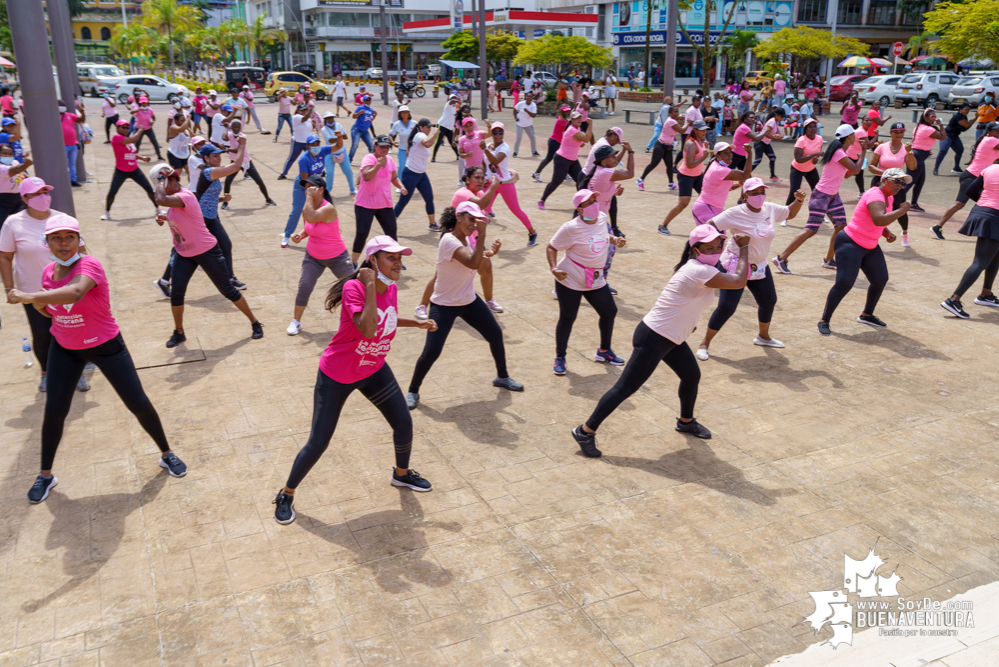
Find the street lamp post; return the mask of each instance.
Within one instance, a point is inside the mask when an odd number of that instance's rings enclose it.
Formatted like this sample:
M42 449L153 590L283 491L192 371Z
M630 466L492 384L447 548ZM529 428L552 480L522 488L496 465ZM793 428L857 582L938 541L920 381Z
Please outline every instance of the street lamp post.
M291 11L291 16L298 25L304 44L305 36L305 31L299 19L294 13L292 6L285 0L278 0L279 4L285 6L290 13ZM290 38L288 41L288 57L289 61L287 66L290 70L293 65L293 59Z

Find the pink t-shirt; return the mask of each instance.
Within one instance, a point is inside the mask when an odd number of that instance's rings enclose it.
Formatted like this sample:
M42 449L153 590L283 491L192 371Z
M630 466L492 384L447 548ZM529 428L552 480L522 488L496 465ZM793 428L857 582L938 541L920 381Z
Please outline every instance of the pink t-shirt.
M907 153L904 146L900 146L897 153L892 153L890 142L880 145L875 148L874 153L879 156L878 167L884 170L891 168L905 168L905 164Z
M748 137L752 129L743 122L735 131L733 139L732 148L733 153L743 156L747 156L746 146L752 140Z
M703 178L700 200L716 208L723 208L733 181L724 180L733 170L715 161L708 166Z
M191 257L202 254L213 248L217 243L217 239L207 230L199 203L194 193L186 188L182 188L177 195L182 199L184 207L169 207L166 217L172 233L173 241L176 251L184 257Z
M393 204L391 192L391 179L396 170L396 164L391 156L387 156L385 166L378 170L374 178L369 181L364 180L363 173L360 178L354 205L370 209L392 208ZM366 167L378 164L378 159L372 152L362 158L361 166L362 170Z
M595 170L588 187L592 191L598 195L597 202L602 213L609 213L610 209L611 201L617 190L618 184L610 179L617 169L597 166Z
M111 312L109 284L101 263L92 256L87 255L80 258L70 269L69 273L61 280L55 280L53 276L56 263L52 262L42 271L42 288L47 291L66 286L77 275L87 276L94 280L96 286L87 292L80 301L73 304L48 304L47 309L52 316L51 332L58 343L64 348L74 350L88 349L102 344L118 335L119 328Z
M831 160L824 165L820 179L815 188L816 190L829 195L837 195L841 187L842 183L848 172L848 169L840 163L841 158L848 157L846 152L842 149L838 149L833 155Z
M135 113L136 126L147 130L152 128L152 119L154 112L150 107L142 108L141 106Z
M852 105L848 103L844 108L841 117L843 123L851 125L857 123L860 110L860 105Z
M714 290L705 284L720 272L716 267L706 265L692 258L673 275L661 293L652 309L643 317L643 322L656 333L679 345L683 343L693 331L702 313L714 301Z
M992 165L984 169L985 170L979 175L983 178L984 184L983 190L978 200L978 205L981 206L999 210L999 165Z
M778 79L774 81L773 88L775 95L784 95L786 88L786 82L782 79Z
M678 132L675 128L678 126L678 122L669 116L664 123L658 141L668 147L672 145Z
M559 115L556 120L551 138L560 143L566 127L569 125L569 121L565 119L560 115Z
M739 93L740 100L745 103L751 102L753 98L753 92L749 90L744 90Z
M370 338L364 337L354 324L353 317L364 310L365 300L365 287L360 280L354 279L346 282L343 287L339 328L322 354L319 365L320 371L335 381L344 384L351 384L371 376L383 366L396 332L398 319L397 302L397 285L389 285L384 294L376 294L376 305L378 312L378 326L374 335Z
M438 248L436 265L437 275L431 300L434 304L446 306L462 306L473 302L476 297L473 283L476 270L470 269L452 257L458 249L465 247L452 233L446 233L441 238Z
M227 130L228 142L229 147L227 154L230 160L234 161L238 154L239 142L239 137L244 136L244 134L235 132L231 130ZM244 151L242 164L243 168L248 167L252 159L249 150L244 147Z
M870 137L875 137L878 135L879 127L880 126L873 122L871 126L868 130L867 135ZM867 117L874 119L880 119L881 117L880 112L872 108L866 113Z
M588 291L602 288L606 283L606 278L603 274L609 248L610 235L607 230L608 218L602 211L593 224L587 224L578 216L563 224L548 243L557 250L564 252L564 256L556 266L567 274L566 280L561 281L564 286L577 291ZM592 285L587 286L585 268L600 269L600 275L594 279Z
M108 99L104 99L102 106L102 116L105 118L110 118L118 115L117 109L115 105L112 100Z
M803 148L803 156L822 152L823 140L817 133L814 138L810 139L806 135L802 135L795 143L795 148ZM802 163L792 159L792 167L803 173L807 173L816 169L816 164L810 160Z
M704 161L693 168L688 167L685 157L679 161L678 170L681 174L694 177L698 176L704 172ZM684 151L686 151L686 146L694 145L697 150L694 156L695 160L701 157L706 152L704 146L695 139L689 138L684 147Z
M347 247L343 239L339 226L339 218L335 219L331 222L311 222L303 217L305 231L308 235L306 247L308 254L317 259L323 260L332 259L347 252ZM323 204L324 207L330 204Z
M44 231L48 218L38 220L30 216L26 209L8 217L0 229L0 252L10 252L15 253L13 270L14 286L23 291L32 292L40 291L42 286L41 279L45 267L52 263L51 254ZM48 217L58 212L50 208ZM81 236L80 246L86 245Z
M462 187L454 193L451 203L451 206L456 208L460 204L476 196L478 196L466 187Z
M930 137L938 129L934 126L924 124L918 124L913 133L912 146L914 150L932 150L937 140Z
M739 250L732 231L749 236L748 260L750 264L750 279L763 279L771 244L775 236L776 223L787 219L790 212L788 207L772 202L764 202L759 212L754 212L745 204L729 208L714 216L711 221L719 230L729 232L724 251L720 260L728 272L733 273L738 264Z
M476 131L472 136L462 135L458 141L459 151L466 153L470 153L470 157L465 158L465 167L479 166L483 164L484 152L479 145L481 141Z
M67 146L77 145L76 122L80 116L73 113L67 112L62 115L61 121L64 140L64 144Z
M851 159L855 161L858 159L861 153L862 146L861 145L862 130L858 130L861 134L855 134L856 139L846 150L846 155Z
M768 133L776 135L780 135L780 130L779 130L776 118L771 118L763 124L762 131L764 135L761 141L765 144L771 144L772 139L766 135Z
M872 249L877 246L885 228L875 225L867 207L869 203L877 201L884 202L887 211L891 211L894 197L884 195L880 187L870 188L863 194L854 211L853 215L847 225L845 231L849 237L862 247Z
M284 95L278 98L279 109L279 114L291 114L291 98L286 95Z
M137 152L134 143L125 143L126 137L116 133L111 139L112 147L115 159L115 168L124 172L130 172L138 169Z
M192 105L194 113L201 115L205 115L205 110L207 98L205 95L197 95L192 98Z
M986 136L981 139L976 148L974 158L966 168L969 173L976 176L981 175L985 168L993 164L999 157L999 138Z
M9 171L17 167L17 164L10 165L0 165L0 194L17 194L19 191L19 184L26 175L25 171L10 177Z
M239 94L239 96L245 103L248 109L254 108L254 101L253 103L254 96L252 92L248 91L244 91Z
M581 141L574 139L574 135L582 131L571 124L567 125L560 142L560 147L555 153L569 160L576 160L580 149L585 141Z
M0 109L9 115L12 115L14 111L13 102L13 97L10 95L4 95L0 97Z

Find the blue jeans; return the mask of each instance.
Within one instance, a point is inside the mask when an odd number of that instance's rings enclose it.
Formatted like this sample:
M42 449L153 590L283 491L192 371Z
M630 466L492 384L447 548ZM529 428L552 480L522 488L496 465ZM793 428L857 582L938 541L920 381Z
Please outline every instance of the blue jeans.
M983 129L976 129L975 136L975 143L976 145L985 134L986 133L986 129L982 128Z
M662 129L662 123L657 120L654 127L654 131L646 147L646 151L651 150L654 145L660 134Z
M400 181L407 191L407 194L401 195L394 208L394 214L397 219L414 194L418 189L425 202L426 213L431 216L435 213L433 197L433 192L430 180L426 173L419 174L405 169L401 174Z
M403 172L406 163L407 157L407 150L401 147L397 149L397 173L400 174Z
M333 183L335 168L338 164L333 162L332 153L324 159L325 166L327 190L332 193L333 189ZM351 194L356 192L352 170L350 163L346 158L346 151L342 151L346 159L338 165L341 171L347 179L349 189Z
M293 141L290 150L289 155L283 168L281 174L286 176L289 169L299 157L309 146L305 143Z
M286 123L291 127L291 113L286 114L278 113L278 122L277 129L275 133L275 139L279 136L282 128Z
M306 195L305 190L300 183L300 179L297 177L294 179L292 208L287 221L284 231L284 236L291 236L295 231L305 203Z
M960 170L960 163L964 150L964 146L960 136L955 136L947 135L945 139L941 141L935 163L934 170L938 170L944 158L950 149L954 152L955 165L954 170Z
M72 182L77 182L77 156L79 149L78 144L64 146L68 162L70 178Z
M363 141L368 148L369 152L373 152L373 143L369 129L366 128L362 130L358 128L355 123L355 125L351 127L351 146L349 156L351 163L359 145L359 141Z

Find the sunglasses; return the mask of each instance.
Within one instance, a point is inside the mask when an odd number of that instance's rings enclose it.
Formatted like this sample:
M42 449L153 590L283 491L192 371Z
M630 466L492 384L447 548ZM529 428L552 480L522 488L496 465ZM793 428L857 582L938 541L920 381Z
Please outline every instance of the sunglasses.
M502 130L493 130L492 129L491 134L496 135L500 135L504 134L504 131Z

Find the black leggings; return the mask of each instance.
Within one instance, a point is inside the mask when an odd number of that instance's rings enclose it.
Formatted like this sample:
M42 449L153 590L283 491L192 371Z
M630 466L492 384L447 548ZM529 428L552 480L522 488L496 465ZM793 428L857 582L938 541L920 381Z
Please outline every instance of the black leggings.
M959 298L976 282L981 274L985 274L983 289L991 291L999 268L999 240L979 237L976 243L974 259L964 274L955 292Z
M828 295L822 318L822 322L830 322L832 315L842 300L852 288L861 270L869 282L868 293L863 313L872 316L888 280L888 271L883 252L879 245L871 249L864 248L855 242L843 229L837 234L835 244L836 280Z
M260 191L264 196L266 200L270 199L265 185L254 165L251 160L248 168L241 169L257 184ZM223 193L228 195L232 183L239 172L239 170L227 176L224 182Z
M52 340L48 358L49 366L46 403L42 428L41 470L51 470L57 449L62 438L65 420L69 413L76 386L88 362L94 363L114 389L130 412L134 415L162 452L166 452L170 449L158 414L143 389L133 361L119 332L115 338L94 347L80 350L65 349L57 341Z
M372 209L362 207L354 204L355 218L355 236L352 247L352 252L361 253L364 249L373 220L377 219L384 233L394 239L397 235L397 227L396 218L392 208Z
M857 185L860 194L864 193L866 188L864 171L862 170L855 175L855 182Z
M555 332L556 346L556 357L566 357L568 343L581 301L584 297L597 313L599 318L598 325L600 336L600 349L606 350L610 349L617 307L608 285L595 290L579 291L570 288L555 280L555 289L559 304L559 317Z
M444 306L432 303L429 310L429 318L435 321L437 328L434 332L428 331L424 348L416 364L408 391L412 393L418 393L424 379L440 355L455 321L459 317L480 334L489 344L499 379L508 377L503 339L503 331L481 297L477 295L475 300L464 306Z
M235 278L233 267L232 254L232 244L227 232L218 218L204 218L206 228L216 239L219 247L224 258L226 266L230 279Z
M926 179L926 171L925 162L930 155L930 151L914 149L912 152L917 161L917 167L913 170L908 170L908 174L913 177L912 188L913 193L912 202L914 205L918 203L918 199Z
M43 373L47 372L48 361L50 345L53 340L51 329L52 320L38 311L33 304L22 304L26 313L32 337L33 351Z
M647 166L643 172L641 178L643 180L658 166L661 161L665 161L669 183L674 183L674 163L672 145L668 146L657 140L654 145L651 162Z
M692 418L701 373L697 362L686 341L679 345L655 332L641 321L633 334L633 352L615 385L602 396L590 417L586 420L586 426L595 432L604 420L623 402L640 389L652 375L661 360L680 378L679 388L680 412L681 418Z
M788 206L795 200L794 193L801 188L803 178L807 183L813 192L820 178L818 171L814 169L808 172L802 172L791 166L789 177L789 185L790 191L785 206Z
M221 249L217 245L204 253L190 257L181 256L178 252L173 259L171 302L171 306L183 306L188 283L199 266L203 269L220 293L234 303L242 298L237 288L232 284L227 265Z
M286 483L288 488L296 489L325 452L334 434L343 407L351 393L356 389L378 409L392 428L396 462L396 468L408 469L413 437L412 419L399 386L387 363L371 375L350 385L335 381L319 370L315 386L313 416L310 436L306 444L297 455Z
M109 143L110 141L110 129L115 126L115 124L120 117L116 114L105 118L105 126L106 138Z
M433 151L432 158L435 160L439 149L446 137L449 145L455 153L456 157L458 157L458 151L454 139L453 130L442 127L439 127L439 132Z
M560 146L560 142L559 142L553 138L549 137L547 144L547 153L545 157L535 170L535 173L540 174L541 171L551 162Z
M148 137L154 148L158 158L162 160L160 148L160 145L156 136L153 127L145 130L135 143L136 151L138 151L144 138Z
M617 221L618 206L617 201L617 197L616 195L612 197L609 210L609 219L613 230L618 230Z
M155 204L155 194L153 189L146 176L141 169L137 168L131 171L123 171L116 168L114 172L106 200L106 205L105 210L110 211L117 194L120 188L126 180L131 179L143 189L145 190L150 200Z
M753 168L755 169L762 161L764 155L766 155L769 161L770 173L771 178L776 177L775 170L776 156L771 145L761 141L759 142L755 142L754 147L755 158L753 162Z
M553 164L553 175L551 180L546 186L541 199L542 202L546 201L549 196L565 181L567 175L572 177L573 182L578 182L582 170L578 160L569 160L560 155L555 154Z
M904 187L894 196L893 201L892 211L895 211L899 209L901 204L906 201L908 191L911 185ZM903 233L907 233L908 227L908 215L904 213L898 220L899 225ZM870 188L876 188L880 186L880 177L875 175L870 184Z
M718 304L711 316L708 323L708 329L719 331L737 309L744 291L747 287L756 301L758 308L758 322L765 324L771 321L777 300L777 296L772 275L768 264L765 269L765 278L747 281L746 288L720 290Z
M689 135L687 134L680 134L680 146L676 157L674 161L674 168L677 168L683 158L683 152L685 145L687 139Z

